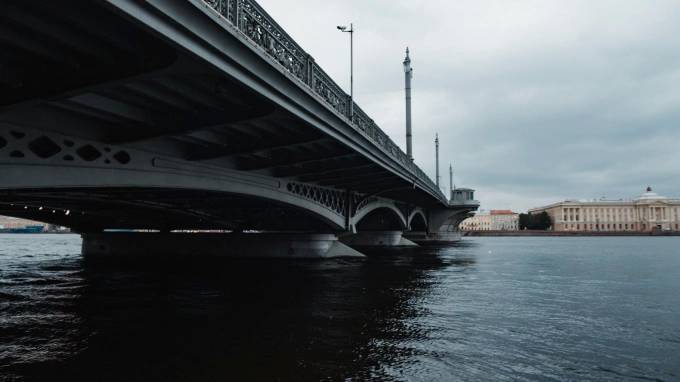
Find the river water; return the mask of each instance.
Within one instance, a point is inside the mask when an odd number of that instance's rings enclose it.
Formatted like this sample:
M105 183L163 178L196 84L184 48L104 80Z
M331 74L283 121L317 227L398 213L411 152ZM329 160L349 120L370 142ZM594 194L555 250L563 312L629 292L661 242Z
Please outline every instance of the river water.
M454 247L378 250L365 259L319 261L166 259L148 261L96 262L79 256L80 238L74 235L0 235L0 380L131 381L322 380L447 381L680 380L680 237L500 238L469 238Z

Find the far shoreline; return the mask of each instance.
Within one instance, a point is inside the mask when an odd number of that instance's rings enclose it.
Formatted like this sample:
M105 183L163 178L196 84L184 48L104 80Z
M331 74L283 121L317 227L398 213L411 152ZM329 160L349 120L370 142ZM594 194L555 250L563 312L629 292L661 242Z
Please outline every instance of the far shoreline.
M509 237L513 236L524 237L534 237L538 236L553 237L626 237L631 236L635 237L660 236L680 236L680 232L676 231L629 232L606 231L596 232L556 231L539 231L526 230L522 231L470 231L462 232L462 236L467 237L486 237L490 236L503 237Z

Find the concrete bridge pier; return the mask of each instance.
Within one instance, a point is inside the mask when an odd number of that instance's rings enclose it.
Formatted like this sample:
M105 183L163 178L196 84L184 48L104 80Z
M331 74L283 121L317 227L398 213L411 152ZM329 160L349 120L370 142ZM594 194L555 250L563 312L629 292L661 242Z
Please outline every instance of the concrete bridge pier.
M461 240L461 235L460 231L449 231L441 230L441 231L430 233L423 231L412 231L404 234L405 238L406 239L419 244L419 245L436 244L440 244L453 243L457 242Z
M402 211L392 202L384 200L375 199L358 210L353 217L350 232L340 235L340 241L347 245L357 247L387 247L410 246L416 246L418 245L403 237L404 230L407 229L408 222Z
M466 218L470 216L470 211L465 209L455 210L442 209L433 211L430 214L429 223L426 229L420 229L423 225L412 224L412 228L419 227L408 232L404 233L404 237L420 245L454 243L460 241L462 236L458 228L459 224Z
M83 233L82 254L91 258L157 256L199 256L216 257L300 259L352 257L365 257L361 253L340 242L335 234L275 233L156 233L134 232Z
M348 234L340 236L340 241L348 246L365 247L388 247L411 246L417 246L417 244L405 238L402 231L398 230L388 230L386 231L365 231L352 234Z

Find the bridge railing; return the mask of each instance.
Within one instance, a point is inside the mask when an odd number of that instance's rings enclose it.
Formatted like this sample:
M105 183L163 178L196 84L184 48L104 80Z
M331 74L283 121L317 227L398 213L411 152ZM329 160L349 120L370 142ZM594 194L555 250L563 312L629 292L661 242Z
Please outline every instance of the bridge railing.
M445 197L435 184L392 140L355 102L353 109L354 113L351 117L350 96L343 91L320 66L315 63L313 58L302 49L273 19L255 0L201 0L207 5L217 12L226 20L253 43L265 52L267 56L312 90L328 105L345 118L356 129L364 133L376 146L380 147L404 167L408 169L415 177L425 183L445 200Z

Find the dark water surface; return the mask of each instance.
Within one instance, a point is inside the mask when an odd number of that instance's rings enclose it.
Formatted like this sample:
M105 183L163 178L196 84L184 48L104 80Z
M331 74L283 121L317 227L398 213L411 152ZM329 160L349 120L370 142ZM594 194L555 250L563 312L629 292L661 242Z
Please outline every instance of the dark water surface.
M211 260L158 260L129 264L94 263L80 258L80 237L68 235L0 235L0 380L177 381L278 380L412 380L416 381L591 380L680 380L680 238L667 237L655 238L471 238L454 247L379 251L366 259L321 261Z

